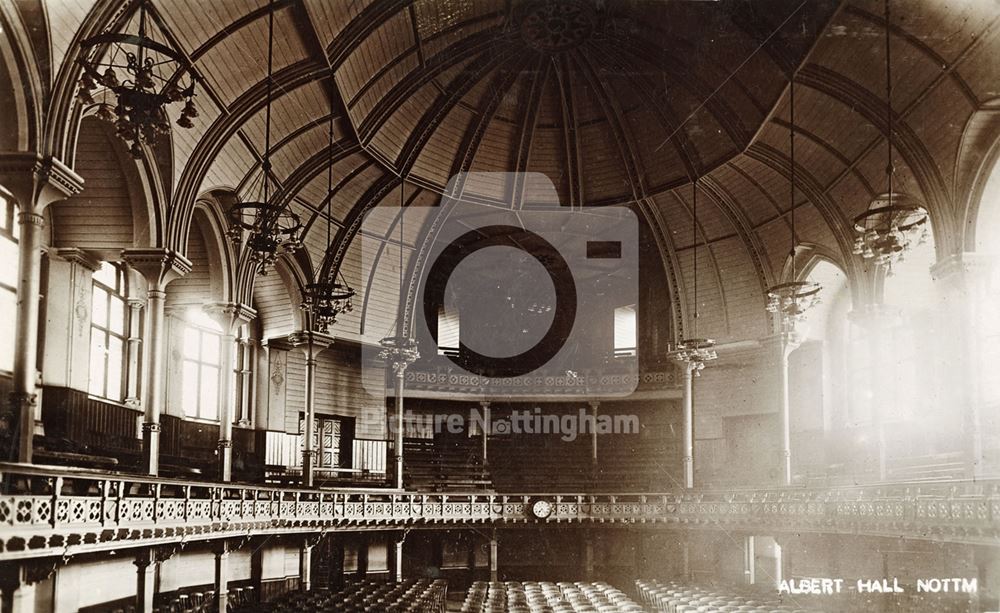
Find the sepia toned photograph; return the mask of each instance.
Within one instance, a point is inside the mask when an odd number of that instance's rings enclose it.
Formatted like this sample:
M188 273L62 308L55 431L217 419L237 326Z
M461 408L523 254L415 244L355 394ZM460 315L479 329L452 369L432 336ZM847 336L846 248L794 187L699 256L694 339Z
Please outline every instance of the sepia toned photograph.
M1000 0L0 0L0 613L1000 613Z

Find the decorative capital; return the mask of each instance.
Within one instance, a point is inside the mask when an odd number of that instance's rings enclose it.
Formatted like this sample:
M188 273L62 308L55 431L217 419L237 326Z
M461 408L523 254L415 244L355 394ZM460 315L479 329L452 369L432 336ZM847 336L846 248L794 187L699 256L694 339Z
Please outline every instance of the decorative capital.
M144 249L126 249L122 251L122 257L130 266L145 278L151 291L162 290L173 280L185 275L192 269L192 263L186 257L170 249L158 248Z
M300 330L290 333L287 338L287 341L291 347L298 348L307 353L311 347L315 354L333 345L335 341L334 337L329 335L314 331L313 332Z
M142 426L143 431L152 433L153 432L161 432L161 424L154 422L144 422Z
M987 254L971 252L964 252L949 255L937 261L930 269L933 280L961 286L968 286L988 279L994 265L994 258Z
M233 441L228 439L220 439L217 443L217 447L219 450L230 449L233 447Z
M23 212L41 214L51 203L76 195L82 191L84 182L82 178L59 160L50 156L43 156L35 152L0 152L0 181L10 191Z
M102 262L97 258L85 250L77 248L59 248L50 252L57 256L60 259L82 266L92 272L99 270Z
M221 326L224 333L231 335L235 334L241 326L253 320L257 315L257 311L251 307L240 303L230 303L218 302L204 305L204 311L216 321Z

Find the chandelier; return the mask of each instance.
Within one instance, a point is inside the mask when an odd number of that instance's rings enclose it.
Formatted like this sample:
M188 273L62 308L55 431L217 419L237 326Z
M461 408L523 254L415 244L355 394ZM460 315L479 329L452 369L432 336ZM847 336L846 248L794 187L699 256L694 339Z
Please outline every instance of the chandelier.
M797 325L804 320L806 312L820 303L821 284L813 281L797 279L796 268L796 257L797 237L795 223L796 203L795 199L796 185L795 142L795 99L794 72L789 77L789 107L790 122L789 127L790 187L789 221L792 245L790 250L791 280L768 288L766 311L778 315L783 331L794 332Z
M313 329L323 333L327 333L339 314L353 311L353 299L355 292L339 272L341 282L316 281L305 286L303 300L300 306L311 315ZM328 148L329 156L327 171L327 218L326 245L330 245L332 220L329 210L333 204L333 180L332 176L334 137L334 113L332 107L328 120Z
M700 376L700 371L704 369L705 362L717 359L717 354L714 348L716 341L706 338L688 338L680 340L668 354L670 358L689 367L695 376ZM693 182L693 204L692 208L693 228L693 274L694 280L693 295L694 299L693 336L697 337L697 327L699 315L697 266L698 262L698 198L698 177Z
M260 178L249 186L245 193L252 194L251 199L238 203L230 208L228 236L238 248L243 243L248 250L251 261L255 263L259 274L266 275L280 255L293 253L301 247L302 224L298 216L284 205L273 201L271 169L271 120L273 80L274 0L269 0L268 39L265 126L265 149L261 166Z
M888 191L877 196L863 213L854 218L854 227L858 235L854 244L853 253L868 259L885 268L887 276L892 276L892 265L903 260L904 254L914 243L922 244L929 238L928 215L925 209L907 195L893 192L893 146L894 142L893 125L891 72L890 17L889 0L884 1L885 28L887 139L888 161L886 168Z
M101 85L101 104L96 117L114 125L118 138L130 144L129 151L136 160L142 157L142 145L152 145L163 135L169 133L169 125L165 108L169 104L186 100L176 124L183 128L192 128L191 118L199 116L193 101L194 91L194 79L190 63L182 53L152 38L148 33L146 0L140 0L138 8L138 25L133 27L134 18L121 32L106 32L80 42L82 57L77 60L83 71L77 94L78 101L84 105L95 105L94 91ZM113 107L108 100L109 93L115 97ZM136 33L128 33L135 28Z
M412 363L419 359L420 355L417 340L404 335L404 307L402 303L397 307L396 336L388 336L380 340L381 349L378 355L379 359L391 367L397 375L401 376L402 372ZM404 237L403 225L404 213L404 190L405 182L401 176L400 181L400 203L399 212L400 216L399 231L399 287L402 296L404 277L403 259Z

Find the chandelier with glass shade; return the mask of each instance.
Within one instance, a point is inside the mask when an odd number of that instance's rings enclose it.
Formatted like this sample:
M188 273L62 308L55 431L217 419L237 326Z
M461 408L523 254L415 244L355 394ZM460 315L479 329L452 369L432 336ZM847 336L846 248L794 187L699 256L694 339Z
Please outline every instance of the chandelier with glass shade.
M114 125L117 136L129 146L130 154L137 159L142 158L142 145L153 145L160 137L169 133L167 105L185 101L175 124L183 128L192 128L191 118L199 116L193 101L195 87L191 64L182 52L153 38L148 22L147 0L139 0L137 12L121 31L108 31L80 42L81 56L77 61L83 72L77 93L78 102L87 106L100 102L96 117Z
M903 260L905 254L912 246L922 244L929 236L928 213L914 198L893 190L894 167L893 160L894 140L892 98L890 26L891 28L889 0L884 0L885 36L886 115L888 160L886 170L888 188L886 192L875 197L866 210L854 219L854 227L857 234L852 253L872 261L885 269L887 276L891 276L893 265Z
M698 177L692 182L693 190L693 203L692 207L693 229L693 288L694 310L692 327L693 337L680 339L668 354L670 358L685 365L690 369L694 376L700 376L700 371L704 369L706 362L717 359L714 340L707 338L699 338L697 332L699 313L698 288Z
M790 184L789 223L791 235L790 266L790 281L777 284L770 287L767 292L767 303L766 310L778 316L783 332L794 332L798 324L803 321L808 311L820 302L821 285L815 281L797 279L797 236L795 223L796 201L796 177L795 144L796 127L795 120L795 93L794 72L789 76L789 113L790 117L789 132Z
M255 263L259 274L266 275L279 256L293 253L302 247L301 238L303 226L299 217L284 204L277 201L273 184L271 158L271 119L273 84L274 0L269 0L268 42L265 123L265 147L259 175L244 192L249 197L231 207L228 213L229 223L228 236L237 247L245 245L251 261Z

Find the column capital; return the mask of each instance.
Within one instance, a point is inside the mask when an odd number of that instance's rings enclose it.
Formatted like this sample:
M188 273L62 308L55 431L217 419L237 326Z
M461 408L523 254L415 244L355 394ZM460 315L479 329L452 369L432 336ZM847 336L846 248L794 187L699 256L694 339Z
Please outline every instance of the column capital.
M780 349L785 357L797 348L804 340L801 335L793 331L783 331L761 338L759 342L764 349Z
M940 259L931 266L930 271L934 280L938 281L962 284L974 281L987 279L995 264L995 257L989 254L974 252L962 252L949 255Z
M308 354L311 346L315 354L334 345L335 340L333 336L313 331L299 330L291 333L287 336L287 341L290 347L296 348L300 349Z
M899 323L902 315L902 309L898 307L881 303L863 305L861 308L855 308L848 312L848 320L853 323L862 327L870 331L889 328Z
M145 278L151 291L162 290L172 281L185 275L192 269L192 263L187 258L174 250L162 248L141 248L139 249L126 249L122 251L122 256L126 263Z
M88 251L78 248L73 247L71 248L59 248L50 250L49 253L61 259L84 267L92 272L99 270L101 266L101 261Z
M51 203L79 194L83 189L84 179L59 160L51 156L44 156L35 152L0 152L0 181L10 192L17 202L22 212L41 214Z
M222 328L224 334L233 335L237 332L240 327L256 318L257 314L256 310L247 305L236 303L217 302L215 303L206 304L203 308L206 314L213 318Z

